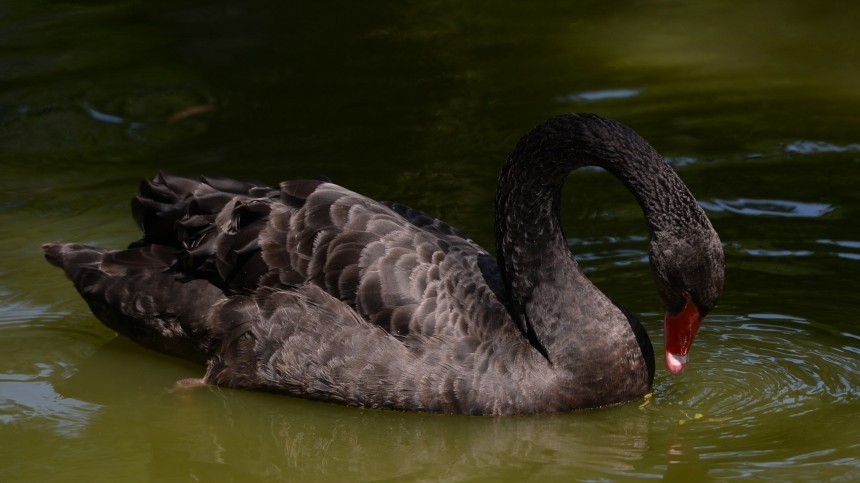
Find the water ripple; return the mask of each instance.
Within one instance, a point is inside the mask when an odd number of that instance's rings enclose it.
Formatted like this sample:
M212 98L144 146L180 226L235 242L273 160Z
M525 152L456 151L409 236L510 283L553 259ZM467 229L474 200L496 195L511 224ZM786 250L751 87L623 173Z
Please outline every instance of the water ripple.
M712 421L730 423L736 436L745 437L752 433L737 432L737 427L760 428L763 420L773 420L786 417L797 418L816 412L824 404L848 403L860 396L860 362L846 344L820 341L829 336L816 329L818 324L805 319L777 314L764 313L735 318L731 323L711 323L708 328L711 334L716 333L716 340L704 341L702 352L707 352L707 360L694 362L694 374L687 375L694 379L685 389L674 385L666 391L690 391L676 400Z
M834 210L831 205L822 203L813 203L785 200L756 199L741 198L734 200L715 199L711 202L703 201L699 202L706 210L714 212L729 212L749 216L768 216L814 218L820 217Z
M855 250L860 250L860 241L840 240L820 239L815 241L820 244L838 247L842 249ZM860 253L845 251L835 251L831 253L841 258L852 260L860 260Z
M804 257L813 255L814 252L807 250L779 250L755 249L739 248L742 252L752 256L765 257Z
M570 247L589 247L589 249L574 249L576 258L581 261L595 261L606 260L617 266L625 266L648 262L648 254L646 248L647 237L641 236L629 236L625 237L605 236L607 237L583 238L569 238L567 242ZM620 247L627 244L631 244L634 248Z
M67 311L63 311L51 306L35 305L20 301L11 301L0 299L4 302L0 308L0 327L6 328L15 327L25 327L30 326L37 320L48 322L63 319L71 314Z
M806 154L831 153L860 152L860 144L837 145L829 142L805 140L799 140L786 145L785 151L789 153Z
M663 159L669 164L676 168L684 167L693 164L697 162L697 158L690 156L667 156Z
M558 98L557 100L561 102L580 101L593 102L614 99L619 99L635 97L641 93L641 90L637 89L610 89L606 90L587 91L569 94Z

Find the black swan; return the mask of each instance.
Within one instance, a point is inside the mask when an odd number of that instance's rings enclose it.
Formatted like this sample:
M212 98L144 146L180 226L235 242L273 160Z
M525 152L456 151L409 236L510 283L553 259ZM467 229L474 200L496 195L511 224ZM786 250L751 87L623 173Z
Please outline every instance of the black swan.
M614 175L635 195L646 217L650 235L650 265L665 314L666 364L671 372L680 373L701 320L717 304L724 282L724 255L717 233L691 193L662 157L631 128L593 114L553 117L521 138L501 171L495 203L496 257L446 223L403 205L373 200L328 182L312 180L285 181L278 187L211 177L194 180L163 174L142 183L131 208L144 236L122 251L72 244L45 244L46 259L64 270L96 316L108 327L149 348L207 365L200 383L267 391L357 406L435 412L498 415L555 412L620 404L648 393L655 371L653 348L640 322L588 281L569 250L559 219L561 187L570 171L585 165L601 166Z

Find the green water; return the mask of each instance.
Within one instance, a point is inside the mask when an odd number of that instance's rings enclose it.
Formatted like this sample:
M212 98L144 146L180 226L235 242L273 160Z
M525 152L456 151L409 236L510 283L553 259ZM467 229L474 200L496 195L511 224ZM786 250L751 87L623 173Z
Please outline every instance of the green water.
M860 479L860 331L857 327L860 257L860 5L799 1L731 2L273 2L60 2L9 0L0 10L0 481L538 481L715 480L751 478L773 481L846 481ZM372 411L216 388L177 394L170 391L176 379L201 375L198 367L140 349L100 325L58 270L43 261L38 245L55 239L121 247L138 236L127 203L140 180L161 169L184 175L214 174L276 182L282 179L323 175L367 195L403 202L445 219L487 246L492 246L492 198L499 167L519 136L550 115L573 111L596 111L631 125L668 158L708 211L727 248L727 285L723 300L700 331L687 373L671 378L660 364L651 398L617 408L537 417L475 418ZM639 209L617 181L599 171L582 171L570 178L562 213L572 249L598 285L642 318L662 354L660 310L647 268L645 232ZM193 114L172 123L167 120L182 111Z

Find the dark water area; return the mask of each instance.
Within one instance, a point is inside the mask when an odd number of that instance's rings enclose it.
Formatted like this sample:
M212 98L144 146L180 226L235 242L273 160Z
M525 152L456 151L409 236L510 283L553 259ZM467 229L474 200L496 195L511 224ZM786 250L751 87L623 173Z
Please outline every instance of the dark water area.
M860 31L856 28L860 5L818 2L494 2L83 2L7 1L0 11L0 481L371 481L621 481L645 479L692 481L755 478L770 481L850 481L860 479L860 298ZM647 398L616 408L535 417L477 418L373 411L217 388L175 394L173 382L203 373L193 365L139 348L100 325L60 272L43 261L40 243L70 241L120 248L139 235L128 206L139 181L161 170L183 175L221 175L269 182L322 175L368 196L402 202L448 221L487 247L493 247L492 202L499 168L519 137L552 114L593 111L632 126L667 158L707 211L726 246L727 290L698 335L687 373L674 378L659 364L653 391ZM602 171L582 170L569 177L562 214L572 250L598 286L641 318L662 355L661 313L647 264L647 235L640 208L618 182Z

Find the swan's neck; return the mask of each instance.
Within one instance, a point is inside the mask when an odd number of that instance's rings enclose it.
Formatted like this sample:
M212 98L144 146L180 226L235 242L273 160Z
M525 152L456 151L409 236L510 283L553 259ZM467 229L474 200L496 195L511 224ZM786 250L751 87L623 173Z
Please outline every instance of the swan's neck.
M665 260L662 253L654 253L663 240L697 243L703 240L709 243L720 243L707 217L685 185L658 153L630 128L606 119L589 115L572 115L555 118L538 127L521 139L502 170L496 200L496 239L499 262L517 320L524 332L541 334L536 322L525 310L533 298L544 291L559 290L558 296L569 297L574 285L586 280L570 253L561 225L560 214L561 189L570 171L583 166L596 166L604 168L620 180L635 196L644 213L651 238L652 270L660 271Z
M512 316L533 346L552 362L556 362L560 354L578 350L584 345L570 340L571 336L588 333L590 329L585 326L596 322L576 312L586 309L591 300L606 299L587 279L579 268L569 249L561 224L560 211L561 190L569 170L562 169L548 173L544 170L549 167L512 157L505 166L501 175L496 200L496 229L497 255L507 290L512 302ZM553 347L560 344L567 347Z
M652 241L667 232L674 236L687 224L710 224L702 212L689 213L691 206L698 208L693 197L660 155L634 132L620 124L592 116L570 116L555 119L535 129L520 141L502 171L496 199L496 235L498 260L511 302L512 316L529 340L551 363L579 368L586 361L594 361L594 371L637 372L649 381L653 374L653 355L650 342L639 324L588 281L571 254L561 225L560 212L561 189L568 174L574 169L588 165L601 166L621 180L637 199L645 214ZM627 363L635 365L636 369L615 367Z

